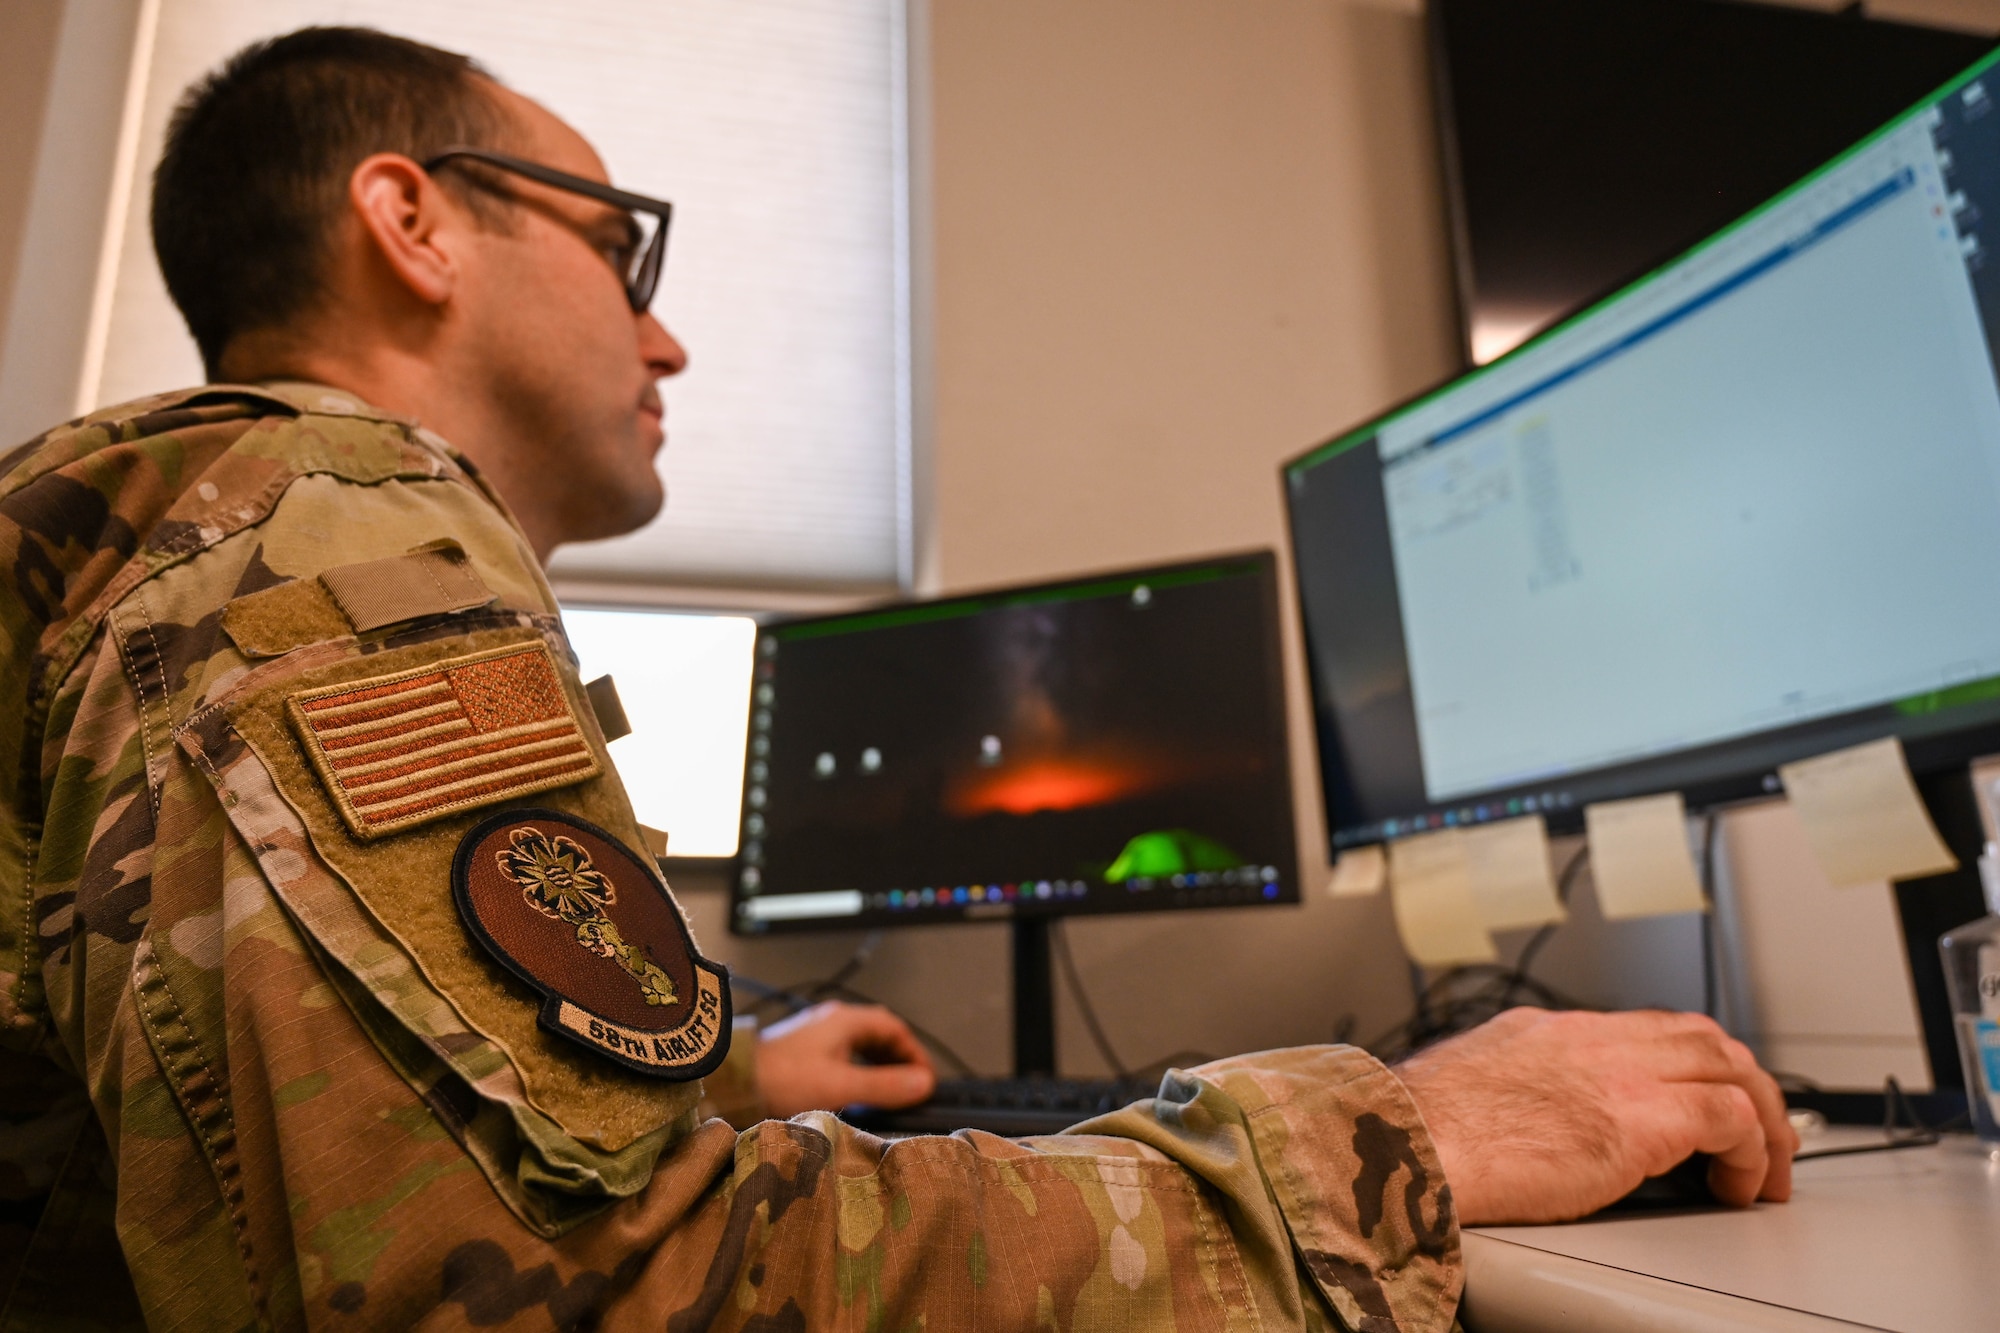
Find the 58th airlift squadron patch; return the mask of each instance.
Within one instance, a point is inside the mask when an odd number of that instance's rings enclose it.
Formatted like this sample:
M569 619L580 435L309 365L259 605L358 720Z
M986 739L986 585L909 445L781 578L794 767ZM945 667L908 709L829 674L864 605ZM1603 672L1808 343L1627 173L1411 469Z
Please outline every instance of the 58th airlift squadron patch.
M696 954L681 916L652 870L610 833L574 816L547 809L507 810L483 820L465 835L453 860L453 895L468 929L497 959L547 997L537 1020L545 1030L570 1038L631 1069L675 1081L698 1078L714 1070L726 1055L732 1018L726 970Z

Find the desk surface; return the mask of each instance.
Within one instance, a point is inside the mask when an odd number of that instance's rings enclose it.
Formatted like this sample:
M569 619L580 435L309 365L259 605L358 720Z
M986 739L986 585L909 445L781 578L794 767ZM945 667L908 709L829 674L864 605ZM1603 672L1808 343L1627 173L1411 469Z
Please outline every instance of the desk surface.
M1588 1329L1595 1333L1688 1329L1820 1330L1861 1327L1908 1333L1987 1333L2000 1328L2000 1164L1972 1139L1955 1135L1938 1146L1797 1163L1793 1202L1744 1210L1707 1209L1631 1214L1563 1226L1479 1228L1466 1235L1467 1283L1464 1320L1471 1333Z

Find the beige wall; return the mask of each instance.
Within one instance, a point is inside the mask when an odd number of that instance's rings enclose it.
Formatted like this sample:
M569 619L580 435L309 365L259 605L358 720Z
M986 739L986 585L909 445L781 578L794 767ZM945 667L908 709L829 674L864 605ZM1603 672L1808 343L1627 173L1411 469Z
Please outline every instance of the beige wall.
M0 312L8 308L25 231L62 10L56 3L16 3L0 5L0 125L6 128L0 136Z
M151 0L0 0L0 102L7 145L0 155L0 347L0 450L76 414L91 372L93 328L101 329L100 281L105 275L103 244L121 200L115 186L120 148L127 142L124 97Z
M1871 0L1864 8L1873 17L1954 27L1991 36L2000 30L2000 4L1993 0ZM1820 9L1838 9L1846 7L1848 0L1787 0Z

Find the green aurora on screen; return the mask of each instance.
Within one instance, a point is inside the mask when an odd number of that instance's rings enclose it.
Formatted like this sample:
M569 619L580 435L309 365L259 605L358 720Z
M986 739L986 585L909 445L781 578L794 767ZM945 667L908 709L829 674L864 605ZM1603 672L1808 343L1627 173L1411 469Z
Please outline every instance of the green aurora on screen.
M1105 872L1106 883L1121 884L1136 878L1158 878L1181 874L1235 869L1244 864L1241 858L1217 840L1188 830L1176 829L1141 833L1128 841L1117 858Z

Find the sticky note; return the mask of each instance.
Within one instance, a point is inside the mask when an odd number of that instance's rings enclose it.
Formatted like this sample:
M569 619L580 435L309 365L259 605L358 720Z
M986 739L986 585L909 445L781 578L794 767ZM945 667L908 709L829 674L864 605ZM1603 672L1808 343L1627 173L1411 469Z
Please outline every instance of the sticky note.
M1389 848L1389 881L1394 917L1407 954L1418 964L1433 967L1460 963L1496 961L1498 955L1484 924L1472 889L1470 865L1459 829L1449 829L1396 841Z
M1495 931L1538 926L1567 919L1551 873L1546 827L1539 814L1461 829L1460 833L1469 865L1471 888L1486 928Z
M1386 881L1387 870L1384 852L1379 843L1346 849L1338 858L1330 885L1330 893L1335 897L1371 896L1380 892Z
M1899 739L1889 738L1782 766L1779 771L1789 800L1799 817L1808 842L1828 879L1837 887L1912 878L1956 869L1958 863L1937 833L1915 789Z
M1611 921L1705 910L1705 902L1688 843L1684 802L1679 792L1664 795L1588 805L1585 812L1591 872L1602 914Z

